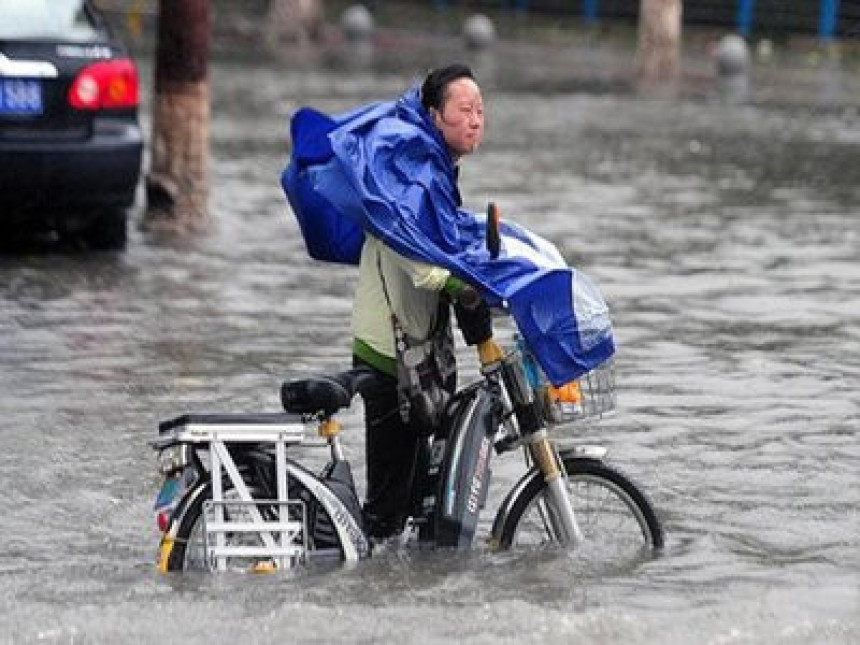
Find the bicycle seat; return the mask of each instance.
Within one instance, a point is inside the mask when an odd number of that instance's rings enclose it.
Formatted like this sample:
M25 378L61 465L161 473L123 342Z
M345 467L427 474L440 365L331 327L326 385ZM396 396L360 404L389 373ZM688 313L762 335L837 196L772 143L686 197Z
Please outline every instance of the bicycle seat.
M312 376L287 381L282 384L281 391L281 401L286 412L298 414L312 414L321 413L325 416L330 416L339 410L348 407L353 397L360 387L363 381L370 374L366 368L357 368L333 375Z

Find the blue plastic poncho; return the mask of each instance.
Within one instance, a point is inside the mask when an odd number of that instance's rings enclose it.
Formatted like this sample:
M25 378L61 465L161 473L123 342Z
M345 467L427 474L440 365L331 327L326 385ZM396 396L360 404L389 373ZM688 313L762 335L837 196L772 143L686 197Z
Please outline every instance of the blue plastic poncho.
M592 281L568 266L552 243L511 222L502 222L502 250L497 258L491 258L486 247L483 219L461 208L454 165L440 134L421 104L416 87L395 101L372 104L333 118L306 107L298 111L291 120L292 159L282 175L282 185L299 223L310 256L320 260L357 265L366 230L404 256L443 267L478 288L489 303L508 307L525 341L552 383L561 385L600 365L615 353L607 306Z

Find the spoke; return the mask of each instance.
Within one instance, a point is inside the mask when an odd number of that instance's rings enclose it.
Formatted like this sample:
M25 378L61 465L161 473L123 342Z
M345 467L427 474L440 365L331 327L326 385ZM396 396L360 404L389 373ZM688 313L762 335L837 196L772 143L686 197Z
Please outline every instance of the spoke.
M647 532L642 525L640 514L624 491L611 482L589 476L573 477L568 483L577 520L591 547L617 556L633 547L637 550L646 543ZM525 512L519 523L514 541L519 546L534 546L556 541L549 516L545 494L540 493Z

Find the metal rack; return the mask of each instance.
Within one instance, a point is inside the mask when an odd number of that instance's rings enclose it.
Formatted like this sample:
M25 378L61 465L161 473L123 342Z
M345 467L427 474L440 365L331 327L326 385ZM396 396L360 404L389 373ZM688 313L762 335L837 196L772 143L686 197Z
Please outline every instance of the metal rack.
M290 568L303 560L307 551L306 513L303 502L289 497L286 452L287 446L303 443L305 428L299 417L283 414L217 414L213 415L187 415L174 420L161 431L161 440L195 444L199 448L208 447L212 482L212 498L204 504L203 536L207 562L212 570L226 571L228 558L243 558L263 560L281 568ZM254 499L229 450L234 444L260 444L274 447L277 499ZM225 499L224 492L229 486L239 499Z

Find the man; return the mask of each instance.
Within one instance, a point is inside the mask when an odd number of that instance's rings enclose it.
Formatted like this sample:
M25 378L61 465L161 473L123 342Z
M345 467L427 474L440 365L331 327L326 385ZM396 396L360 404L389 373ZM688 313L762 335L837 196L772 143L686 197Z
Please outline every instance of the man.
M353 362L374 376L372 386L361 388L366 405L368 484L365 512L370 535L381 538L401 532L406 516L419 433L429 427L455 381L448 320L451 300L467 344L480 344L491 335L491 320L485 302L506 307L550 382L559 387L608 360L615 351L607 306L589 278L569 267L554 245L511 221L501 222L500 254L488 250L485 221L462 208L457 182L460 159L476 150L485 131L481 91L468 67L453 64L430 73L420 88L414 87L394 101L375 103L332 117L306 106L291 117L292 153L281 183L299 224L309 254L317 260L360 265L353 319ZM423 359L408 370L403 355Z
M353 351L355 365L371 367L376 376L372 386L361 388L365 405L367 476L365 519L369 536L383 538L400 533L410 509L412 483L422 424L428 424L428 419L416 419L415 403L410 407L408 420L402 413L407 377L402 362L398 371L398 339L405 345L429 344L430 368L438 367L437 384L450 391L455 387L453 352L446 349L445 339L450 337L448 318L448 298L458 302L455 310L467 344L476 344L491 337L490 317L486 307L478 303L477 293L446 269L404 257L372 235L367 234L361 252L352 324L354 335ZM456 181L456 165L462 157L475 151L481 142L484 128L484 109L480 90L469 68L462 65L453 65L430 72L421 88L421 105L444 144L451 161L452 182ZM428 404L438 407L444 402L437 398ZM464 298L469 307L459 303Z

